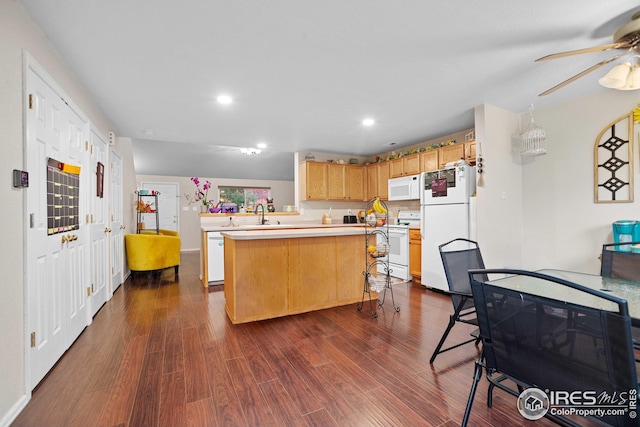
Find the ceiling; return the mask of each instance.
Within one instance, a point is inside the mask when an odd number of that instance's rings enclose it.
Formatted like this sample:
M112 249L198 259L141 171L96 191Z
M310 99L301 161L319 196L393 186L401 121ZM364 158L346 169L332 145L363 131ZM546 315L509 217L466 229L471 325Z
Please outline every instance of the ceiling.
M293 179L293 151L327 152L365 157L390 150L391 141L402 147L472 127L474 107L486 103L514 112L526 112L532 103L537 110L603 89L596 83L612 66L604 67L544 98L538 94L613 54L609 52L598 52L538 63L533 60L546 54L611 43L613 33L640 9L637 0L475 0L402 0L274 0L268 1L176 0L64 0L21 0L29 13L112 123L118 136L133 138L136 173L230 178ZM238 147L255 147L259 141L268 144L260 156L242 156ZM235 98L231 105L218 105L214 99L223 92ZM365 128L359 123L367 116L376 119L376 125Z

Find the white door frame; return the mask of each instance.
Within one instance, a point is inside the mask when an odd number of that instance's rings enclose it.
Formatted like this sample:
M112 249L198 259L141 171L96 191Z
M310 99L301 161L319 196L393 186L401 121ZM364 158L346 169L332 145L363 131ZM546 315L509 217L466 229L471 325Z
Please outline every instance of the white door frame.
M96 312L112 297L110 271L110 243L109 192L109 147L106 139L102 133L91 125L89 143L90 164L89 209L87 221L90 227L91 261L89 265L91 276L91 315L95 316ZM98 163L102 164L102 176L98 177L97 170ZM101 198L97 193L99 184L102 190Z
M179 182L156 182L144 181L140 183L140 188L145 189L157 189L157 187L175 187L174 196L173 198L174 200L172 204L174 208L174 215L173 222L175 225L175 231L180 231L180 219L179 215L180 209ZM167 204L169 199L163 198L163 193L160 189L159 203L164 200L167 200ZM164 214L160 208L159 215L161 216ZM159 228L163 228L161 223Z
M109 220L111 232L110 233L110 270L111 294L124 282L125 276L125 265L124 236L125 228L124 224L123 191L123 164L122 157L112 149L110 153L109 165L110 181L110 187Z

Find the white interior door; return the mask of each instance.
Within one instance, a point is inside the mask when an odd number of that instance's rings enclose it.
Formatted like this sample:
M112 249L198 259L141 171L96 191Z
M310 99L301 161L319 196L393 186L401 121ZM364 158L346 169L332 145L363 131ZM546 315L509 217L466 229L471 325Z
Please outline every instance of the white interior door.
M122 167L122 159L115 151L111 150L109 171L110 177L110 186L109 190L110 196L110 227L111 269L111 292L113 293L122 283L124 279L124 236L125 228L123 218L123 193L122 188L123 184Z
M174 183L143 182L140 187L143 189L159 191L158 204L159 228L164 229L179 231L179 220L178 216L179 208L179 201L178 197L179 191L179 183ZM146 228L155 228L155 215L149 215L145 218Z
M95 129L91 129L90 136L90 150L91 158L89 195L90 199L90 212L88 216L90 225L91 243L91 260L90 264L91 284L91 315L94 316L111 295L109 263L110 256L109 243L110 222L108 216L109 185L108 172L108 145L105 140Z
M85 221L79 221L79 228L52 234L58 220L58 210L65 210L65 216L80 219L86 213L85 203L87 191L84 146L87 136L88 122L70 108L48 75L33 60L27 59L25 113L26 138L25 143L25 163L30 175L29 187L26 191L26 210L30 218L26 223L25 267L26 279L26 321L28 386L31 390L45 375L85 327L89 320L86 291L88 283L88 247ZM80 167L80 175L76 174L63 184L48 182L59 168L48 169L48 158ZM77 187L77 196L69 194L66 190ZM65 208L57 207L58 203Z

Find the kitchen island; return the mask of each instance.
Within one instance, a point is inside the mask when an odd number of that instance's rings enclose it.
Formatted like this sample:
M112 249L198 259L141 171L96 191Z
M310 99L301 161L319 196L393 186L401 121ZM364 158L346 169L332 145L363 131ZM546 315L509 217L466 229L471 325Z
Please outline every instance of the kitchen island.
M317 221L286 221L284 217L273 219L268 224L260 225L253 223L236 223L233 225L226 221L230 218L226 216L225 220L215 223L201 223L201 251L200 278L204 287L208 287L212 281L215 284L221 284L224 279L223 243L224 239L220 233L227 231L253 230L258 231L270 229L276 229L280 230L287 229L332 228L339 228L347 226L354 227L363 227L365 224L321 224ZM218 214L201 214L201 217L209 217Z
M363 269L366 255L364 227L328 227L320 228L251 230L222 232L224 239L224 292L226 300L225 309L233 324L273 318L359 302L362 298L363 282Z

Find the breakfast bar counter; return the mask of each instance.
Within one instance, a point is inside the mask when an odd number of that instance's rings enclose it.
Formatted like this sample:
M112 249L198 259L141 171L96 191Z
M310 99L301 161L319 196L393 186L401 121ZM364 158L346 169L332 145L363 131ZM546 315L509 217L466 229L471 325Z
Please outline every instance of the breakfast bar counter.
M322 228L251 230L223 232L224 240L224 290L226 301L225 309L233 324L273 318L359 302L362 298L363 280L362 273L366 255L364 227L326 227Z

